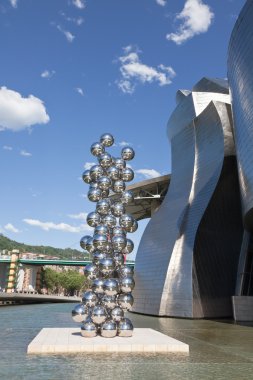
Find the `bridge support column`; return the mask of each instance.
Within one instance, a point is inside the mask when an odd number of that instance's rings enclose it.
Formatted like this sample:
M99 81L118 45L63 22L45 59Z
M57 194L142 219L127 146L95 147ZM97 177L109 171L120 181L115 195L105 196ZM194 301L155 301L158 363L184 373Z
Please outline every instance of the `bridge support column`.
M42 266L40 266L37 271L36 278L36 286L35 288L37 292L38 290L38 293L41 289L41 280Z
M18 268L19 258L19 251L17 250L13 250L11 254L11 260L9 268L9 271L7 275L7 281L6 292L9 293L13 292L15 288L16 284L16 277Z

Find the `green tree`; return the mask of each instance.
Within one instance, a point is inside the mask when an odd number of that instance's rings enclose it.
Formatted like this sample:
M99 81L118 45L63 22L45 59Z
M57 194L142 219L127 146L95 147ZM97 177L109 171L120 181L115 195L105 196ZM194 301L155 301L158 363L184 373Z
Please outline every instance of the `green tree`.
M71 270L64 272L60 273L60 282L61 286L65 289L67 294L69 295L73 295L76 293L74 292L79 292L85 285L85 280L86 278L81 274L76 271L72 270Z
M50 268L45 268L42 273L42 279L43 287L47 288L50 293L52 292L53 293L58 292L58 291L60 284L60 278L59 273Z

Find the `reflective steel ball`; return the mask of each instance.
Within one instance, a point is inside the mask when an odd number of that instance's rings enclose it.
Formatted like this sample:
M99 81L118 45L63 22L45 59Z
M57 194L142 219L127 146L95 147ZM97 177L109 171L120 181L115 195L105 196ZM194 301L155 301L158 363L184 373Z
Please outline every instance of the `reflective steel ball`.
M93 259L93 263L96 265L98 265L100 260L106 257L106 253L99 251L95 251L92 255Z
M124 160L128 161L133 159L135 155L135 153L133 149L134 148L128 147L124 147L121 152L121 156Z
M134 329L132 323L129 318L123 318L118 324L118 336L121 337L131 337L133 335L133 331Z
M116 267L121 267L124 263L124 255L121 253L119 253L113 256Z
M103 286L104 292L106 295L113 296L117 295L117 294L119 291L118 281L116 279L112 279L110 278L105 280Z
M94 292L90 291L86 291L83 295L82 300L83 304L88 307L94 307L96 304L98 300L97 296Z
M130 227L129 227L127 231L131 233L134 233L138 228L138 223L134 218L134 222L132 226Z
M133 192L129 190L126 190L122 193L121 198L121 202L124 204L129 204L133 202L134 200L134 196Z
M124 159L120 158L115 158L114 163L115 167L120 170L124 169L126 166L126 161L125 163Z
M110 154L106 152L102 154L98 157L98 160L101 167L105 169L110 167L112 163L112 158Z
M82 178L85 183L90 184L92 181L90 174L90 170L85 170L82 175Z
M105 149L103 145L100 143L97 142L92 144L90 150L93 155L97 157L104 153Z
M114 182L112 186L112 190L116 193L122 193L125 189L126 186L124 181L122 180L118 180Z
M105 176L101 176L98 180L98 186L101 190L105 191L103 190L108 190L111 186L111 181L109 177Z
M87 235L86 235L82 237L80 241L80 245L82 249L83 248L85 251L86 249L86 245L89 238L91 238L91 236Z
M124 254L129 254L133 251L134 247L134 244L132 240L127 238L126 241L126 245L122 252Z
M94 247L98 250L102 250L106 247L107 243L107 237L104 235L97 234L95 235L94 235L93 239L93 243Z
M80 323L85 321L88 316L88 308L83 304L77 304L72 311L72 317L75 322Z
M120 202L116 202L114 203L113 203L111 207L111 211L114 216L119 217L123 214L125 213L125 209L124 205Z
M91 317L92 321L96 324L100 324L104 322L107 318L107 314L108 315L105 308L101 305L96 305L98 306L95 306L92 312Z
M96 210L100 215L104 215L103 216L108 214L110 210L110 201L106 199L101 199L101 200L97 202L96 209Z
M114 181L120 179L119 169L116 168L116 166L110 166L107 170L107 174L110 179Z
M94 264L89 264L85 266L84 271L84 275L90 280L92 280L96 278L98 274L98 269L96 265Z
M110 228L114 228L112 227L116 226L117 222L116 217L112 215L109 214L107 215L103 218L102 223L106 225Z
M97 278L93 280L92 285L92 291L97 294L103 294L104 292L103 286L104 282L104 279L98 278Z
M124 313L123 309L122 309L118 306L116 307L115 308L111 310L111 317L115 322L119 322L123 317L124 319Z
M134 218L129 214L124 214L120 217L119 222L120 226L126 229L127 231L127 229L132 227L134 223Z
M123 293L118 296L117 301L120 307L124 310L130 310L133 304L134 299L131 293Z
M109 133L104 133L100 138L100 142L103 146L108 147L112 146L114 142L114 137Z
M88 192L87 196L90 201L95 202L99 201L102 197L102 192L99 188L95 189L97 188L91 188Z
M124 277L133 277L134 273L134 268L126 265L122 267L119 270L119 274L121 278Z
M91 227L96 227L101 221L101 217L98 213L94 212L90 212L87 216L87 224Z
M95 250L95 248L93 244L93 238L91 237L90 236L87 240L86 245L86 249L89 253L93 253Z
M108 226L102 224L97 226L96 226L94 230L94 235L98 234L99 235L103 235L107 236L109 232L109 230Z
M133 278L134 277L125 277L120 280L120 288L122 293L129 293L133 290L135 286L135 282Z
M116 336L117 334L117 323L112 320L107 320L102 324L100 332L101 332L101 336L107 338L112 338Z
M91 182L89 188L89 190L93 189L97 189L98 187L98 183L96 182Z
M103 275L108 275L112 274L115 269L115 264L113 259L111 258L103 258L105 259L101 259L99 263L99 269Z
M132 169L128 167L127 167L122 170L122 172L121 177L123 181L128 182L132 181L134 177L134 173Z
M104 171L102 167L98 165L93 165L90 169L90 177L91 177L93 181L97 181L104 173Z
M109 189L107 190L102 190L102 194L100 195L102 195L102 199L104 199L108 198L110 190Z
M118 236L113 236L112 241L112 245L115 252L120 252L126 247L126 243L127 241L125 237L126 236L121 235L116 235Z
M115 308L116 304L116 298L117 297L113 296L104 295L101 300L102 305L108 309L110 309L110 310L114 308Z
M87 321L89 322L84 322L84 323L81 327L81 335L84 337L88 338L92 338L96 336L97 334L97 328L95 324L91 321Z
M121 235L126 236L126 232L124 228L119 226L117 226L113 228L113 236Z

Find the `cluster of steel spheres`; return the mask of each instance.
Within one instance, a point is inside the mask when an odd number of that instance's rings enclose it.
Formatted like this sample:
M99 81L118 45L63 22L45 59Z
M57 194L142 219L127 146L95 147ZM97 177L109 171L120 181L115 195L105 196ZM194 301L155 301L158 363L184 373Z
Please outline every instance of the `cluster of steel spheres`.
M130 337L133 333L133 326L131 320L125 317L124 313L132 308L133 298L131 293L134 288L133 268L124 264L126 255L132 252L134 247L132 240L127 238L127 232L133 233L138 229L138 223L131 215L126 213L125 206L133 201L133 192L126 190L126 183L134 179L134 173L131 168L126 166L126 162L134 158L135 152L131 147L124 147L121 151L121 158L113 158L104 148L114 145L114 137L107 133L101 136L100 141L91 145L91 153L98 158L98 164L85 171L82 176L85 183L89 184L88 199L96 204L96 210L87 215L87 224L95 229L93 236L84 236L80 242L81 247L92 255L92 264L86 266L84 270L85 275L91 282L90 289L83 294L82 303L77 305L72 312L73 320L81 324L81 334L85 337L94 337L98 334L104 337L113 337L117 335L123 337ZM108 197L114 193L113 201Z

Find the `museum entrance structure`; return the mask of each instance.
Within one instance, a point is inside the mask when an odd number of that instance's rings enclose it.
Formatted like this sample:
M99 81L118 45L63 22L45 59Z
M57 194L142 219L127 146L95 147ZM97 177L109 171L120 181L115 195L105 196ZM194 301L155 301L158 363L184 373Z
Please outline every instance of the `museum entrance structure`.
M232 307L231 298L235 293L238 263L243 235L242 211L233 133L232 114L228 84L226 80L202 78L191 90L181 90L176 93L177 105L169 120L167 129L172 151L172 172L168 191L161 205L151 218L143 234L136 257L135 272L136 287L134 291L135 303L132 310L139 313L155 315L194 318L232 316Z

